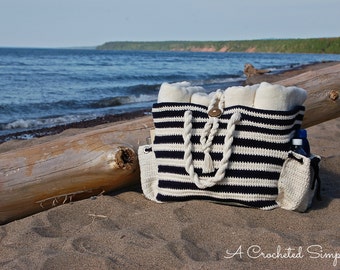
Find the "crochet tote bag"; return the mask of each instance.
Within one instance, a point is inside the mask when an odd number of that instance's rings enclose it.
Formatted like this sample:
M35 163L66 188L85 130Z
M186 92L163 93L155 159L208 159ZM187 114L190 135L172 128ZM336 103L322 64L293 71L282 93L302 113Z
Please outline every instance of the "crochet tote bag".
M277 207L276 199L278 194L278 181L283 164L291 147L291 141L296 131L301 126L305 107L299 106L289 111L278 111L264 110L243 106L224 107L223 96L217 93L208 107L191 103L155 103L152 110L155 129L155 137L152 145L140 147L139 151L143 192L148 198L158 202L179 201L194 199L204 199L224 203L241 205L269 210Z

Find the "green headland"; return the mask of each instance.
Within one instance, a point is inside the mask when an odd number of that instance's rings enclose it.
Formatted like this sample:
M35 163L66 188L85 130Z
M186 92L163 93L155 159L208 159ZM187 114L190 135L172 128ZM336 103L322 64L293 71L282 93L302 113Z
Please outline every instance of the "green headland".
M96 49L103 50L134 50L157 51L189 51L212 52L254 52L277 53L315 53L340 54L340 37L335 37L333 38L321 38L299 39L272 39L250 40L228 41L150 41L146 42L140 41L123 41L107 42L102 45L96 47Z

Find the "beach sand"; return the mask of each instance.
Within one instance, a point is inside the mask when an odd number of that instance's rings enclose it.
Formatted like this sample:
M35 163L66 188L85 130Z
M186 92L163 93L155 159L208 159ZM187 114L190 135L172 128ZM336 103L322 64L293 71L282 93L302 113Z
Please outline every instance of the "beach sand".
M301 269L340 269L340 220L339 216L340 202L340 117L307 129L312 152L321 156L322 201L315 201L311 209L305 213L300 213L279 209L268 211L223 205L205 201L194 201L159 204L147 200L143 195L139 185L117 191L109 195L103 195L64 205L0 226L0 269ZM28 142L13 141L0 145L0 152L56 138L52 136ZM67 131L56 136L65 136L84 131L80 129Z

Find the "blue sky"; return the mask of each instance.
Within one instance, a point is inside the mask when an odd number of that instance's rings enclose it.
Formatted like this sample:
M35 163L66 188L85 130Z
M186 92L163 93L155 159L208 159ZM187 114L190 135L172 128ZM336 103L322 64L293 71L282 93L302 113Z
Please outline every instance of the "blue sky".
M0 47L59 47L82 46L96 46L108 41L149 41L172 40L235 40L252 39L285 38L335 37L340 36L340 0L187 0L0 0Z

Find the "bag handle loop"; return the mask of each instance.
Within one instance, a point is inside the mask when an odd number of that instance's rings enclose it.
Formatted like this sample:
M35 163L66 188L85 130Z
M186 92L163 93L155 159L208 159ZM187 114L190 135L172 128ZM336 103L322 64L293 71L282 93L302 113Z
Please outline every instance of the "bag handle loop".
M223 155L220 166L213 178L205 179L200 178L194 170L192 155L193 146L191 141L192 133L192 120L193 118L191 110L184 113L184 130L183 134L184 144L184 153L185 169L198 188L203 189L213 186L224 178L226 170L229 164L229 160L231 155L231 148L233 141L233 137L236 125L241 119L241 112L234 112L228 122L227 129L227 133L224 140ZM214 169L212 160L210 155L210 151L213 139L218 130L218 117L209 117L209 118L203 130L203 133L200 139L203 151L205 155L204 160L203 173L212 172ZM207 110L210 111L216 109L221 110L220 116L223 112L224 97L218 92L217 92ZM216 108L217 100L219 97L218 108Z

